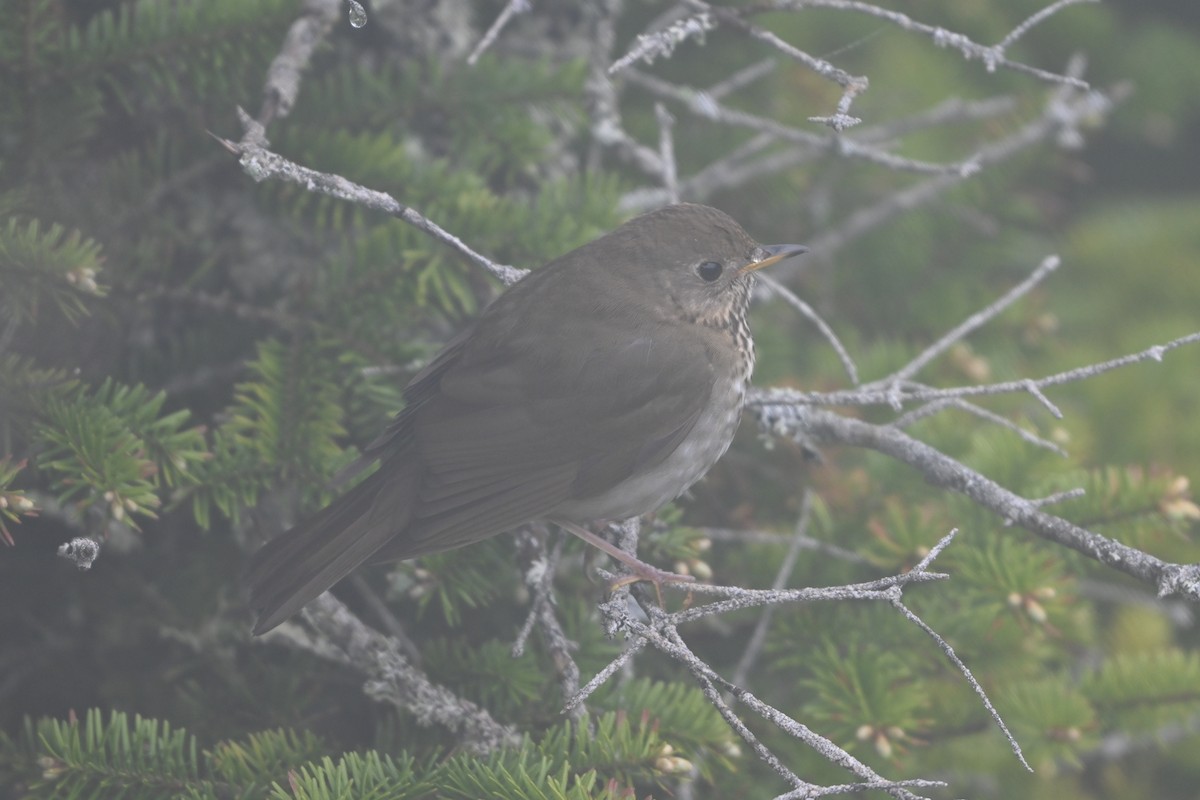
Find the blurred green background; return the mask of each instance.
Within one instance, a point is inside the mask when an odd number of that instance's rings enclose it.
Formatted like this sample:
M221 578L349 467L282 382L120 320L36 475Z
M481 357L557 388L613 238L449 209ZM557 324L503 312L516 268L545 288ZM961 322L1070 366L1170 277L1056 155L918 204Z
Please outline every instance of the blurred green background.
M328 497L327 480L398 409L405 379L497 290L464 259L401 223L278 183L252 184L205 132L237 139L234 105L256 108L265 72L299 3L0 0L0 312L0 497L34 497L45 512L8 526L16 544L0 550L0 796L59 797L65 786L100 797L127 776L129 796L157 796L137 768L89 771L50 747L75 729L46 722L91 708L141 713L189 730L201 750L228 756L211 770L240 791L288 797L287 770L351 748L415 759L414 795L472 797L469 788L430 790L436 769L468 769L452 735L365 699L359 676L286 647L249 641L238 581L249 548ZM1012 528L876 454L830 449L818 464L788 444L765 450L748 423L731 452L689 499L662 513L643 550L663 563L706 563L720 582L769 586L786 544L705 542L704 527L790 532L806 487L818 494L810 534L866 556L867 565L804 553L790 585L827 585L896 574L953 526L964 532L939 564L954 580L912 592L913 604L976 670L1038 770L1025 775L965 684L932 646L888 609L848 605L780 610L748 687L889 776L947 779L944 797L1195 798L1200 769L1200 659L1194 609ZM1064 264L1048 281L918 377L942 386L1037 376L1117 357L1200 329L1200 4L1118 1L1069 7L1025 35L1009 56L1056 73L1080 53L1087 81L1123 99L1068 148L1042 142L835 250L810 253L790 282L845 340L867 380L884 376L1057 253ZM466 66L463 42L431 35L455 13L474 18L466 50L504 5L498 2L393 5L358 32L342 22L305 77L295 112L267 132L279 153L394 194L497 260L532 268L618 224L620 199L655 183L591 140L586 111L586 5L533 4L475 69ZM551 747L563 698L543 648L514 661L507 652L528 608L509 537L365 578L418 645L429 674L531 736L552 769L597 770L599 784L569 796L768 797L783 786L731 736L684 672L666 659L638 656L636 681L618 682L593 704L619 734L609 750L561 753ZM1200 561L1187 479L1200 475L1200 348L1047 392L1066 414L1058 421L1024 395L985 404L1070 450L1065 460L952 411L914 427L913 433L1028 498L1083 485L1089 494L1054 511L1170 561ZM1052 88L1017 72L995 71L873 17L815 9L758 18L784 39L872 82L851 109L869 128L957 98L1013 97L1011 112L906 136L896 151L933 162L960 159L1038 117ZM759 241L812 241L922 177L830 155L703 198L735 215ZM759 383L825 390L848 385L831 351L792 310L773 300L754 309ZM723 99L730 106L822 134L807 118L831 112L838 89L781 57L769 75ZM700 89L773 53L724 27L641 70ZM569 543L557 608L586 681L614 655L593 610L603 591L583 577L581 550ZM992 43L1045 4L1039 0L933 0L894 6L915 18ZM683 178L752 137L670 105ZM758 618L749 612L684 632L712 666L730 675ZM802 776L828 784L849 778L770 726L752 719L754 730ZM629 84L620 105L628 131L653 148L659 136L651 94ZM93 570L80 574L53 552L79 533L109 537ZM616 35L618 56L667 4L627 2ZM690 790L656 764L665 744L707 768ZM312 733L310 738L246 745L249 734L278 726ZM338 590L371 623L380 624L358 587ZM88 269L108 295L88 290Z

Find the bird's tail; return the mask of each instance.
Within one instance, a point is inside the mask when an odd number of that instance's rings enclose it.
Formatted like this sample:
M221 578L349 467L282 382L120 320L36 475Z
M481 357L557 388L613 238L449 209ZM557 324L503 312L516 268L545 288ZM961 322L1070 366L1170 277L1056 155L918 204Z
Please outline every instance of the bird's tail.
M308 602L339 581L365 561L393 536L404 530L410 517L413 481L409 459L388 460L378 470L320 512L270 541L253 555L248 575L250 606L258 615L252 632L256 635L269 631L294 614Z

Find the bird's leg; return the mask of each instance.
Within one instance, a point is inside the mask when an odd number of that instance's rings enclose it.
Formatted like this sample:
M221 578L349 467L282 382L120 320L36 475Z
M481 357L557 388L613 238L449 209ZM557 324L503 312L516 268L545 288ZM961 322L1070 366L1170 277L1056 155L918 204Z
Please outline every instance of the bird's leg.
M554 524L578 537L623 563L634 574L614 581L609 590L613 590L643 580L653 584L661 607L662 603L661 588L662 583L679 583L694 582L696 577L665 571L645 563L632 554L620 549L607 540L579 525L567 521L555 519L551 520Z

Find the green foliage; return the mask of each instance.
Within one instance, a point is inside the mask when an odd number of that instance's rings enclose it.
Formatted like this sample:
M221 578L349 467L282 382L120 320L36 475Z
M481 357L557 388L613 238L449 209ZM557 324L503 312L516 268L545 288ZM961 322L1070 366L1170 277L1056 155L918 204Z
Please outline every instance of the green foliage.
M237 785L255 786L276 777L281 778L292 764L307 761L319 761L327 749L323 742L310 732L298 732L286 729L278 729L251 733L243 740L226 740L218 742L211 750L204 753L206 761L214 773L227 783Z
M1035 679L1013 686L998 699L1012 723L1013 732L1026 750L1026 757L1035 768L1054 769L1056 761L1078 766L1078 755L1095 745L1098 714L1076 687L1070 685L1060 678Z
M16 324L37 319L42 306L49 302L71 321L84 314L86 297L102 297L106 290L95 281L101 266L101 247L96 241L84 238L78 230L69 232L61 225L52 224L44 231L36 219L23 224L17 217L11 217L0 231L0 278L6 289L0 297L0 315Z
M441 761L420 761L373 752L322 755L322 744L311 735L282 730L267 731L217 743L212 749L201 749L193 736L166 723L118 712L105 715L93 708L80 720L28 719L18 738L0 737L0 789L21 791L28 800L91 796L216 798L269 796L281 800L300 797L306 800L402 800L406 798L545 798L549 800L617 800L633 786L655 785L690 767L690 762L677 756L648 712L635 719L619 711L592 718L585 727L561 722L536 741L527 738L519 747L489 755L459 754ZM666 699L661 691L648 687L645 698Z
M431 677L526 734L520 746L484 757L456 751L454 734L363 699L360 676L274 644L247 645L240 584L246 545L329 497L328 480L401 408L404 382L499 289L471 261L403 222L276 181L253 186L205 131L236 140L235 106L253 107L288 26L302 12L296 0L0 0L0 540L0 666L0 795L23 797L590 798L667 797L696 765L695 797L738 797L779 785L769 769L747 754L683 667L647 651L589 699L589 714L578 727L562 721L559 672L535 631L521 659L510 646L530 608L509 539L503 537L396 567L383 594ZM1130 735L1149 742L1200 712L1194 634L1179 616L1080 555L1039 541L883 456L831 449L817 464L783 443L765 454L747 434L710 478L643 530L643 556L737 585L770 585L808 486L816 499L808 535L866 557L866 562L805 550L790 580L795 587L867 580L911 568L952 527L961 533L936 566L949 580L907 588L904 602L945 636L984 684L1040 772L1025 778L968 685L923 633L884 603L778 607L748 686L760 698L892 773L980 777L978 795L1191 797L1200 758L1195 737L1093 770L1097 743ZM846 340L867 380L885 374L1025 276L1047 252L1062 252L1062 272L917 376L936 386L1047 374L1164 341L1194 329L1200 244L1191 139L1200 51L1190 31L1123 2L1069 9L1023 36L1012 53L1049 70L1084 44L1096 86L1131 79L1137 88L1095 152L1038 152L988 171L832 252L812 253L795 285ZM394 20L354 32L341 22L305 70L296 107L266 131L278 152L393 195L495 260L531 269L615 226L623 192L648 181L597 143L588 113L586 58L545 58L542 48L578 23L579 9L539 3L474 67L454 55L457 44L398 48ZM1161 557L1194 564L1197 509L1187 488L1199 465L1194 351L1050 393L1066 417L1053 420L1033 398L980 399L989 408L1071 451L1065 460L955 409L921 420L911 433L1029 499L1083 487L1084 495L1046 509ZM960 159L1039 114L1046 89L863 15L811 9L759 19L797 45L872 81L852 106L867 130L943 102L1012 91L1018 102L1007 115L931 127L884 143L912 158ZM898 189L926 180L829 155L711 197L765 242L819 238ZM817 390L847 385L844 372L808 324L777 303L757 309L758 381ZM575 542L565 546L554 607L585 681L617 656L624 641L606 639L594 606L605 588L587 580ZM721 102L798 126L837 103L839 88L781 57L770 75L723 96ZM726 27L653 66L655 74L703 90L770 52ZM994 43L1044 0L973 0L905 10L915 17ZM48 555L80 516L89 527L117 519L146 528L106 547L97 569L81 581ZM681 178L756 136L671 109ZM747 610L683 628L689 646L728 676L761 616ZM810 779L848 780L784 733L735 705L757 736ZM628 129L652 148L660 135L652 101L630 82L620 105ZM780 532L778 542L709 544L700 526ZM195 737L155 720L96 710L73 722L43 717L98 704L185 723ZM661 8L626 3L617 49ZM358 585L337 592L372 620Z
M735 770L735 763L731 754L737 751L732 730L699 689L693 686L678 682L658 682L647 679L635 679L619 686L601 696L598 701L599 707L614 709L632 719L642 718L643 722L649 722L662 740L671 745L672 751L677 750L690 755L704 753L708 756L703 767L706 776L711 775L715 766L725 770Z
M895 747L900 746L928 723L920 714L927 702L926 694L914 686L916 679L908 660L896 653L876 648L844 647L830 640L811 651L806 667L810 675L800 683L810 698L807 709L813 719L822 723L826 734L845 747L853 747L856 742L870 743L881 756L890 756Z
M162 414L165 393L152 394L143 387L122 387L108 379L94 392L77 392L71 397L49 397L35 432L45 447L38 461L39 468L54 477L60 500L76 502L81 506L106 505L112 518L121 521L128 514L154 517L162 489L183 485L195 480L188 470L207 456L199 429L183 427L191 420L188 410Z
M1097 714L1108 730L1151 733L1178 717L1179 713L1195 714L1200 708L1200 659L1194 654L1172 649L1118 654L1086 677L1081 688L1084 694L1097 709Z
M481 797L503 797L530 798L534 800L608 800L608 793L593 794L596 776L592 773L576 776L572 775L568 764L555 765L547 758L528 757L523 755L496 764L484 763L477 759L456 760L448 765L445 771L446 778L442 796L450 800L470 800Z
M538 712L544 715L554 714L565 698L555 697L546 703L544 679L536 659L528 649L520 658L513 658L511 642L496 640L474 643L461 638L442 638L427 640L422 651L426 669L456 693L491 710L500 719L522 718L526 722Z
M321 347L299 342L266 341L259 344L256 358L248 365L253 377L237 386L228 427L237 444L252 451L260 464L277 471L282 478L299 477L310 481L329 473L342 453L335 440L343 435L336 377L328 368L335 362L321 355Z
M415 780L412 761L398 760L372 752L364 755L349 753L335 760L328 756L288 772L286 787L276 782L269 796L278 800L333 800L337 798L353 798L357 800L402 800L429 796L429 787Z
M23 757L18 763L24 770L28 796L61 798L105 795L114 796L136 792L143 796L166 793L196 796L213 796L211 785L201 779L199 756L195 740L181 729L173 729L169 724L136 716L131 720L123 713L104 714L94 709L87 712L81 720L66 721L43 719L37 722L27 721L18 746ZM7 757L12 758L12 742L4 742Z
M666 563L674 570L696 575L702 581L711 577L711 567L702 559L712 543L701 530L683 524L681 508L674 505L669 505L655 513L653 525L643 526L639 549L642 558L650 563Z
M432 603L438 609L444 622L452 628L462 623L464 613L471 609L479 609L496 600L503 593L510 591L518 575L512 564L511 550L506 544L493 538L475 545L469 550L461 549L431 555L421 559L421 567L405 563L393 578L392 590L394 594L403 594L416 599L423 614Z
M10 457L0 458L0 541L11 546L15 544L7 525L9 523L20 523L22 516L35 516L36 512L34 503L22 490L11 488L13 481L26 465L24 461L13 463Z

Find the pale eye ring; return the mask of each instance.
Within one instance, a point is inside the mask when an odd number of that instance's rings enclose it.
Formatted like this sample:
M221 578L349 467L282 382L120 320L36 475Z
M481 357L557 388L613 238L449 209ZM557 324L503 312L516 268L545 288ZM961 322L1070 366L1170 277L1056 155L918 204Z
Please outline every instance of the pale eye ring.
M710 283L720 278L723 272L724 267L720 262L712 261L707 261L700 264L696 267L696 274L703 280Z

